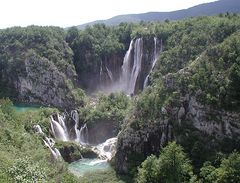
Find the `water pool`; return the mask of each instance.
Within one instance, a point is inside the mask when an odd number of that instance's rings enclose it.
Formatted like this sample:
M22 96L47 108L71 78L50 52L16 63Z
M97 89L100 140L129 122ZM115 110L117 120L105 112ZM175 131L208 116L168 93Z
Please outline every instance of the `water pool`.
M107 170L111 168L109 164L106 160L96 159L83 159L79 160L68 165L70 166L68 167L71 173L72 172L74 175L79 176L83 176L84 174L98 171L102 171Z
M37 105L23 104L15 104L14 103L13 108L16 112L24 112L31 111L35 111L39 109L40 109L41 106Z

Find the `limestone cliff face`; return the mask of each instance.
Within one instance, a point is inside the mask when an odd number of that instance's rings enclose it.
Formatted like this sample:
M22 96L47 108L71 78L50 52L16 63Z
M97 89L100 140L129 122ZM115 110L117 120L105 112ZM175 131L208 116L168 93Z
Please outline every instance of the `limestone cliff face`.
M61 68L55 63L47 58L42 57L34 52L30 52L32 53L27 53L21 58L21 62L17 68L9 68L10 72L7 70L3 71L2 74L4 79L3 83L4 82L16 92L15 100L18 102L33 103L45 105L49 105L62 108L71 108L78 104L77 103L72 92L74 89L73 83L76 79L76 74L73 65L70 63L72 62L64 64Z
M240 125L239 121L240 117L240 113L214 109L209 106L201 104L198 100L198 93L193 94L186 94L180 97L177 105L163 107L161 110L163 115L154 121L147 121L141 126L135 124L137 123L125 122L127 123L123 130L120 132L117 144L117 150L115 158L116 166L116 170L120 173L127 173L134 157L138 159L140 164L147 156L154 154L158 155L161 148L167 144L170 141L174 140L183 145L188 144L187 146L192 150L194 146L190 141L194 141L193 136L205 139L205 144L202 145L211 148L219 148L220 151L230 151L234 148L239 148L240 136ZM172 89L176 87L171 73L163 78L166 88Z
M0 81L1 93L4 96L9 97L16 102L34 103L53 106L63 108L71 108L78 104L78 97L81 91L75 88L76 81L77 77L74 65L73 64L73 52L66 42L64 35L64 30L56 27L46 27L31 26L23 28L17 27L8 29L1 32L0 38L1 42L0 53Z
M25 74L21 74L15 75L13 81L14 87L18 93L16 98L20 101L30 103L40 103L40 104L56 106L61 107L67 107L72 106L73 98L71 94L71 85L67 82L72 82L75 76L75 73L73 69L69 67L66 67L66 73L61 72L54 63L45 58L43 58L35 54L33 54L28 56L23 60L23 64L25 68Z

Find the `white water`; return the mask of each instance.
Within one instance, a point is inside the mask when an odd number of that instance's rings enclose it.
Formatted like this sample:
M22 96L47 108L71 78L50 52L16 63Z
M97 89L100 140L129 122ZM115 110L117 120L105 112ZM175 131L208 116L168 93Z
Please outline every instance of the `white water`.
M40 126L41 125L34 125L33 128L35 129L36 133L43 134L44 134Z
M40 126L41 125L34 125L33 127L36 131L36 133L41 134L43 135L43 139L42 139L46 147L48 147L50 151L54 158L55 159L62 159L61 155L58 149L54 147L55 142L52 138L48 138L44 132L42 130Z
M65 132L64 127L59 123L62 123L53 119L53 116L51 116L51 129L54 135L54 137L63 141L67 141L68 139L68 134Z
M142 59L142 55L143 51L142 50L143 46L143 42L142 38L139 38L134 41L132 40L130 44L129 48L126 54L125 55L122 67L121 81L122 89L126 94L134 94L135 91L135 87L138 76L141 70ZM133 58L133 64L131 68L131 54L132 50L134 51Z
M120 84L123 86L121 86L123 91L126 91L127 89L130 76L130 72L131 68L130 67L131 57L131 53L133 48L134 42L135 41L131 40L128 51L126 53L124 57L124 59L122 67L122 72L120 80Z
M93 146L93 151L94 151L98 154L100 159L107 160L111 160L112 158L115 154L116 145L117 141L117 137L112 138L108 139L105 142L94 147Z
M46 147L47 146L48 147L51 152L51 153L55 159L61 159L62 156L61 155L58 149L54 147L55 141L52 139L47 137L46 136L44 141L43 139L43 141Z
M109 70L107 66L106 65L106 69L109 77L112 83L114 81L112 72Z
M144 87L142 88L146 88L148 84L149 76L154 68L158 59L159 55L162 51L162 39L161 41L160 50L157 49L158 40L155 36L154 39L154 56L152 62L151 70L150 70L148 75L146 77L144 81Z
M81 127L79 134L79 141L81 145L85 145L88 144L88 129L86 123Z

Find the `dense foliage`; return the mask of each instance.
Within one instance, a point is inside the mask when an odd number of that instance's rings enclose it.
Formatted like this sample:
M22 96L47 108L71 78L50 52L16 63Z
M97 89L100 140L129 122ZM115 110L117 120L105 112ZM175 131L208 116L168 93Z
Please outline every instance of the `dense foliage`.
M53 113L56 109L40 109L36 111L24 113L16 113L13 108L11 103L9 100L1 99L0 102L0 150L0 179L2 183L17 182L21 183L30 182L58 182L56 181L67 182L75 179L67 171L65 164L62 162L56 162L52 157L48 148L43 145L42 139L40 136L34 133L33 126L35 124L41 124L44 131L48 132L49 124L49 115Z
M136 99L132 113L129 118L127 128L131 128L140 133L151 126L164 124L166 120L169 120L169 124L173 126L177 141L182 145L191 161L193 166L193 172L198 175L205 161L209 161L217 167L216 162L220 161L219 154L223 153L227 155L235 149L239 150L239 137L227 138L223 137L219 140L214 133L209 135L195 128L191 120L195 116L186 116L182 119L178 119L178 111L181 107L188 111L187 103L191 97L196 99L197 104L202 106L208 113L203 121L209 124L209 129L212 122L218 124L224 124L224 119L218 116L211 115L211 111L225 111L234 114L239 114L239 54L239 43L240 39L239 30L240 26L239 15L229 14L212 17L200 17L174 22L168 22L156 24L141 24L133 30L134 36L149 37L155 36L163 40L164 49L159 58L156 66L151 76L151 83ZM144 166L154 169L154 166L150 166L151 162L156 160L151 156ZM222 168L217 168L217 171L213 170L213 174L216 174ZM233 172L233 178L238 178ZM207 124L205 130L209 130ZM211 182L218 182L217 179ZM131 164L129 159L129 168ZM153 174L147 174L151 177Z
M83 123L90 122L95 122L100 119L107 119L114 120L119 123L121 124L130 108L131 108L131 101L129 97L122 93L112 93L109 95L101 94L101 93L94 99L90 98L88 104L83 108L79 108L80 119Z
M160 154L159 158L153 155L148 157L142 164L138 171L137 182L140 183L179 183L190 182L190 180L193 176L192 167L189 160L186 156L186 155L183 151L182 147L181 147L174 142L169 144L164 148L163 148Z
M229 113L239 113L240 99L240 17L234 13L212 17L201 17L172 22L128 24L124 23L114 27L108 27L102 24L91 26L82 31L75 28L69 28L66 32L62 29L54 27L40 27L32 26L25 28L16 27L0 31L0 96L14 97L18 91L12 85L15 80L14 73L20 77L28 74L23 63L29 55L40 57L54 64L58 70L65 74L64 82L70 91L65 96L73 95L74 100L84 100L85 96L82 90L75 87L75 77L77 72L79 82L85 89L90 79L85 76L93 75L98 78L101 65L116 54L122 59L132 38L142 37L146 39L156 37L163 42L164 48L150 78L150 85L139 95L131 99L122 93L106 95L101 94L93 99L88 99L85 106L78 109L81 123L93 123L103 119L113 120L120 124L124 122L123 128L131 127L134 131L147 129L150 125L159 124L167 118L174 129L176 140L181 146L175 143L171 143L160 152L155 152L155 155L147 157L147 153L132 157L132 161L147 158L138 169L136 181L140 183L149 182L207 182L216 182L220 183L239 182L240 156L237 152L240 148L238 138L228 139L223 138L219 142L215 137L196 130L190 121L183 119L179 122L174 117L176 110L181 107L184 98L194 97L204 107L211 110ZM47 148L45 148L39 136L35 134L32 128L34 124L40 124L45 133L49 133L49 115L57 111L53 109L39 109L38 111L18 114L12 110L11 101L2 99L0 103L0 182L30 182L34 181L61 182L76 182L75 178L68 174L64 162L54 162ZM91 182L104 181L109 174L109 182L121 182L112 170L96 177L92 176L88 179L83 177L82 182ZM207 121L215 121L223 124L221 119L209 113ZM5 75L10 77L11 83L6 80ZM48 70L48 64L43 69ZM237 150L232 153L233 149Z

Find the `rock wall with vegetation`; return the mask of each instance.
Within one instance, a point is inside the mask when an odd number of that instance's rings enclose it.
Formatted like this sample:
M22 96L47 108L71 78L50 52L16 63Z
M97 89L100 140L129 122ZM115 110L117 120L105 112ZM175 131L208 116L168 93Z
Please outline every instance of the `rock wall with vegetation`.
M73 107L80 104L83 97L83 93L80 89L76 89L74 85L75 85L77 77L72 59L73 55L72 51L65 41L64 31L62 29L54 27L41 27L32 26L24 28L16 27L3 30L0 31L0 43L1 41L0 50L0 76L1 96L7 96L18 102L43 104L44 105L50 105L63 108Z
M240 117L239 108L239 97L236 91L239 91L239 57L240 53L239 48L239 16L226 14L215 17L202 17L176 22L167 22L163 24L155 25L149 25L147 32L138 33L143 36L151 35L151 29L156 36L163 38L164 45L164 49L158 61L157 66L151 76L150 86L141 94L135 98L134 107L125 122L123 129L119 135L115 160L116 170L121 173L132 172L134 175L137 171L136 167L148 156L152 154L158 155L161 150L168 142L173 140L182 145L193 164L193 171L198 174L205 161L215 162L219 154L230 154L234 149L239 150L239 138L240 128L239 121Z

